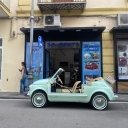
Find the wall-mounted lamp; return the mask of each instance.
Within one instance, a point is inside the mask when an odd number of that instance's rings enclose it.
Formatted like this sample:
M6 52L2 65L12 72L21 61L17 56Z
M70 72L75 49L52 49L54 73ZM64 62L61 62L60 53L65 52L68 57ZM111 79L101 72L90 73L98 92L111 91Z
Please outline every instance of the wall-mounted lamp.
M94 29L91 31L98 31L98 29Z
M60 32L64 32L66 30L60 30Z
M82 30L76 30L78 32Z

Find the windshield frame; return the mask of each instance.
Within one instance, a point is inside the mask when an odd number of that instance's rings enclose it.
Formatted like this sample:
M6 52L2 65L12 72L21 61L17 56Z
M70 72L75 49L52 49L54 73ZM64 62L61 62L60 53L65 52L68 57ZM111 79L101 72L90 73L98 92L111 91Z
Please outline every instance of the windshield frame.
M56 72L51 78L52 79L57 79L57 74L59 76L64 70L65 69L59 68Z

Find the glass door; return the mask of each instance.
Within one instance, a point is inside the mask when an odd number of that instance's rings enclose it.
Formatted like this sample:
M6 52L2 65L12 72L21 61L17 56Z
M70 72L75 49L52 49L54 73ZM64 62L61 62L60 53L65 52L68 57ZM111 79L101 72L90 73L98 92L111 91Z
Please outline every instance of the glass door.
M2 85L1 84L1 76L2 72L1 74L2 68L2 39L0 39L0 90Z
M117 43L117 67L116 65L117 69L117 75L116 73L117 77L116 75L117 81L118 93L128 93L128 40L118 40Z
M1 69L2 65L1 67L2 63L2 49L0 49L0 90L1 88Z

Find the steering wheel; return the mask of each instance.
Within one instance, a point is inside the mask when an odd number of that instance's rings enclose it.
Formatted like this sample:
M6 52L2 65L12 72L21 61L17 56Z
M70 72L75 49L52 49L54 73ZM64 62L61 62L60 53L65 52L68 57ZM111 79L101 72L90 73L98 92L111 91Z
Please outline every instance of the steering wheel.
M62 84L63 84L63 83L59 76L57 74L58 81Z

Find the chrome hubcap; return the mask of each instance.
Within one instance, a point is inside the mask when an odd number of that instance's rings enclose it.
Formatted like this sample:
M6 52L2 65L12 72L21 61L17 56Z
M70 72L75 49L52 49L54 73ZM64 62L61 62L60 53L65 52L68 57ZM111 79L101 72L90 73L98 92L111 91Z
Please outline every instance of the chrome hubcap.
M107 105L107 101L106 97L105 97L101 95L98 95L94 97L93 102L93 106L97 109L101 110L105 109Z
M32 104L33 102L34 106L39 107L41 107L45 105L46 101L46 99L44 95L40 93L38 93L34 95L32 100Z
M100 106L102 106L104 104L102 99L100 98L99 97L96 101L96 104Z
M41 97L37 97L36 100L38 103L41 102L42 102L42 98Z

